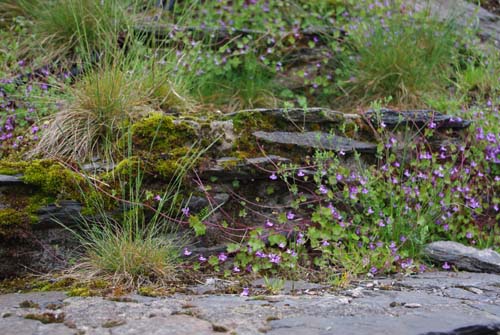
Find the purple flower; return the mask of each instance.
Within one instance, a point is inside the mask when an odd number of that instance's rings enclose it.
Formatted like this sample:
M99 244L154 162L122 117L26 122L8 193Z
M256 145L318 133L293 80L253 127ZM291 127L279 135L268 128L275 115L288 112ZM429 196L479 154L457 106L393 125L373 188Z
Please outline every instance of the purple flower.
M445 262L442 267L444 270L449 270L451 268L449 264L446 262Z
M227 260L228 256L226 254L222 253L220 253L218 257L219 261L224 262Z
M268 227L273 227L274 225L268 218L265 223L265 226Z
M422 263L419 267L419 272L423 273L424 272L426 271L426 266L423 264Z
M193 253L187 249L189 248L184 248L183 254L186 256L189 256Z
M242 297L246 297L249 296L249 289L250 288L246 287L242 289L244 290L240 293L241 298Z
M286 245L286 243L284 242L280 242L282 243L279 243L278 247L282 249L284 249Z
M321 244L321 245L325 247L330 245L330 244L327 240L323 240Z
M266 254L259 250L260 251L258 251L254 254L259 258L266 258L267 256Z
M302 177L305 175L304 171L303 170L299 170L297 174L297 176Z
M470 239L474 236L473 235L471 232L467 232L466 234L466 238L469 239Z
M275 254L269 254L268 257L271 263L279 264L281 260L281 257L279 255Z
M378 270L375 266L372 266L370 269L370 273L375 274L379 271Z
M204 262L208 259L206 258L202 255L200 255L198 259L200 262Z
M181 213L182 212L184 216L189 217L190 213L190 211L189 207L184 207L186 208L181 209Z
M276 180L278 178L276 174L273 172L269 177L269 179L274 180Z
M326 194L328 193L328 189L323 185L320 185L319 189L318 189L321 194Z
M295 218L295 214L293 212L289 211L287 214L287 219L289 220L293 220Z
M233 271L237 273L241 271L239 267L238 266L234 266L233 269Z
M35 125L33 126L32 126L30 130L32 135L33 134L34 134L39 131L39 127Z
M156 195L154 198L155 201L161 201L162 199L163 198L159 195Z

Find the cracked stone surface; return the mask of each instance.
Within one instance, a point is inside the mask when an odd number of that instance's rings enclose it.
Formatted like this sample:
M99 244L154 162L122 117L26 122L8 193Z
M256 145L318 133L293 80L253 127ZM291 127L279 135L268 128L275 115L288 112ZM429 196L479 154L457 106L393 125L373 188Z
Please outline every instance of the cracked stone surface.
M2 335L52 335L87 334L91 335L152 334L164 335L177 334L272 334L301 335L330 334L334 335L385 334L413 335L433 333L457 334L454 329L473 326L489 326L496 330L484 334L495 334L500 328L500 276L495 274L439 272L430 272L414 276L372 279L358 282L343 291L331 292L323 286L311 285L300 295L289 295L243 297L236 295L177 295L159 298L130 295L126 303L99 297L67 297L63 292L49 292L0 295L0 327ZM62 323L45 323L25 318L29 314L40 315L46 313L65 318ZM21 308L20 303L30 300L36 308ZM257 292L258 282L249 292Z

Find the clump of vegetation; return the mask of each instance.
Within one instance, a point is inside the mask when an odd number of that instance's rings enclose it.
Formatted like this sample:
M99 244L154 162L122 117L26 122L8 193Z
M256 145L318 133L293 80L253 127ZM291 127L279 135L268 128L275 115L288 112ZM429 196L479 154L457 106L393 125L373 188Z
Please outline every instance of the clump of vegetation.
M353 50L343 63L343 71L346 77L342 85L349 99L356 103L365 103L391 96L396 104L407 106L422 106L428 96L446 94L449 81L453 74L453 65L457 61L459 40L453 22L442 23L431 17L417 18L411 18L395 15L390 17L374 18L365 22L360 22L356 30L352 30L348 41Z

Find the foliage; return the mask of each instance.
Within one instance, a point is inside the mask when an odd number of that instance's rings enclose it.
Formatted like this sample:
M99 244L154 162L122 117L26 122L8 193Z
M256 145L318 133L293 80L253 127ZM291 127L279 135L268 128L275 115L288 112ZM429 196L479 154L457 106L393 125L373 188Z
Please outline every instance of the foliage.
M383 18L375 18L360 23L356 30L352 30L348 41L353 51L345 60L343 64L343 70L346 76L341 84L351 100L364 103L391 96L398 105L417 106L422 104L426 96L445 93L449 80L453 72L453 65L458 56L457 47L459 41L455 33L455 26L452 21L442 23L431 17L419 18L408 18L395 15Z

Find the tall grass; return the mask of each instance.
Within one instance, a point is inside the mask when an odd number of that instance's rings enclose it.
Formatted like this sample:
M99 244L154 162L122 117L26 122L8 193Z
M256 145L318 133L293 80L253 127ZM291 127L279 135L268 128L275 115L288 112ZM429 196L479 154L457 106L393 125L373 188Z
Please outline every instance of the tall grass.
M120 129L135 120L141 117L150 110L166 106L182 110L189 108L189 101L177 92L172 74L166 69L158 68L155 59L148 59L140 52L135 53L130 51L126 54L118 52L112 55L111 60L105 61L84 75L70 90L70 98L60 110L48 118L49 125L44 131L36 147L32 150L31 155L55 156L65 159L84 160L100 154L113 147L121 135Z
M409 19L398 15L381 20L377 18L369 24L363 25L350 36L349 42L354 52L343 62L344 80L342 84L349 101L359 103L366 103L389 96L399 105L414 106L421 106L427 96L445 93L453 72L453 66L458 52L455 44L457 40L453 23L449 22L441 23L430 17L423 19Z

